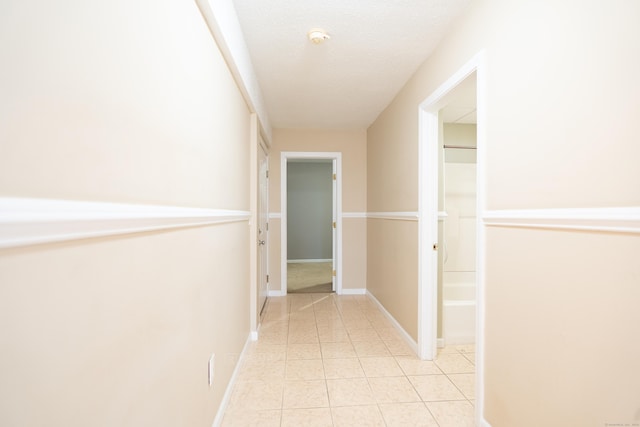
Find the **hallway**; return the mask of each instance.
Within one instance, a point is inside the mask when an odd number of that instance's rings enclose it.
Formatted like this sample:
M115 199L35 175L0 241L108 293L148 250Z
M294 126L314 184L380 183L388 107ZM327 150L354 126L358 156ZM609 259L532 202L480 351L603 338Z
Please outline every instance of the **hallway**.
M436 362L420 361L374 302L367 296L338 296L334 294L300 294L269 299L258 341L251 344L241 368L223 420L222 426L397 426L401 425L447 427L473 426L474 400L474 346L459 346L441 349Z

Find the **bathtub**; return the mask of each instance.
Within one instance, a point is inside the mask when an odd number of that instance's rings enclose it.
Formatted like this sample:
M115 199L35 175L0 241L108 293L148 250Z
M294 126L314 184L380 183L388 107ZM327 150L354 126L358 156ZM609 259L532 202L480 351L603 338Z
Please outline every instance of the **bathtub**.
M443 308L442 318L443 326L442 330L445 345L466 344L475 344L476 303L476 277L475 272L444 272L442 285L443 289Z

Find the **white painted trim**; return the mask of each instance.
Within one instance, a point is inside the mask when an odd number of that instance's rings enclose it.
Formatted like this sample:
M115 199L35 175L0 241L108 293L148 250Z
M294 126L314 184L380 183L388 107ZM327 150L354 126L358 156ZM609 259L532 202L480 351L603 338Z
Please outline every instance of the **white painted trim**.
M125 204L61 200L48 199L0 198L0 248L7 248L82 239L187 227L246 221L250 220L250 212L244 211L166 206Z
M412 350L418 355L418 345L414 339L409 335L399 323L386 309L377 299L372 293L367 290L366 294L376 305L385 316L392 324L398 331L402 337Z
M445 343L445 339L443 338L438 338L437 341L437 348L444 348L446 344Z
M338 296L342 294L342 152L281 152L280 175L280 185L281 203L280 207L281 223L281 238L280 242L281 254L281 292L283 296L287 294L286 286L287 282L287 220L286 216L287 208L287 161L290 159L319 159L334 160L336 167L336 185L335 204L334 208L337 212L336 219L336 239L335 268L336 272L335 281L335 291Z
M289 259L291 260L287 260L287 263L317 263L330 262L334 260L330 259L301 259L293 260Z
M492 427L486 419L482 418L481 418L479 422L479 427Z
M437 354L437 254L432 249L432 245L438 242L438 188L438 172L439 126L438 111L447 104L446 96L475 71L477 84L476 104L477 108L477 181L477 210L479 218L483 217L486 207L486 171L486 110L487 88L486 54L482 50L443 83L428 97L419 106L419 287L419 329L418 334L419 354L422 359L431 359ZM476 289L476 358L477 362L476 375L476 390L475 419L477 423L484 422L484 368L485 312L485 269L486 231L485 226L477 226L476 253L477 284ZM478 220L479 225L483 224Z
M233 372L228 383L224 394L213 422L212 427L217 427L221 426L225 412L230 401L233 390L245 358L248 353L249 347L252 341L252 332L246 340Z
M269 219L281 219L282 217L281 213L277 212L273 212L275 213L269 213L268 216Z
M343 218L367 218L368 214L365 212L343 212L342 215Z
M438 214L438 221L444 221L448 216L447 212L443 211L439 211Z
M497 210L485 211L482 219L487 226L496 227L515 227L589 231L620 233L640 233L640 207L613 207L609 208L581 208L547 209L509 210Z
M418 221L419 216L419 212L367 212L367 218L376 219L397 220L414 221Z
M270 297L279 297L286 296L286 292L284 292L280 290L269 290L268 295Z
M360 288L344 289L343 287L342 294L343 295L366 295L367 291L365 288Z
M249 52L232 0L196 0L199 9L241 92L251 111L257 114L267 144L270 145L272 140L272 131L266 107L263 100L261 90L251 60Z

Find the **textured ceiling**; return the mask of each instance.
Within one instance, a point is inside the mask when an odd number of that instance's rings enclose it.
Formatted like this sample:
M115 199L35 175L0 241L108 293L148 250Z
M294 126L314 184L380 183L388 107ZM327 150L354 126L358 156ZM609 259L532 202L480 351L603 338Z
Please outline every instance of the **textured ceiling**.
M454 18L471 0L233 0L272 125L276 128L366 128L372 123L436 46ZM316 27L324 28L332 38L319 45L310 44L306 36L308 31Z

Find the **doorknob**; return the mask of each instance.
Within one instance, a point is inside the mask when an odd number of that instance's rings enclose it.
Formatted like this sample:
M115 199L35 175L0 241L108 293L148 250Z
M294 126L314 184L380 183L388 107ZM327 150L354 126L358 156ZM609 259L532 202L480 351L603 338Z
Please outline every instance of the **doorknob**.
M266 242L263 240L259 240L258 244L261 245L265 245Z

